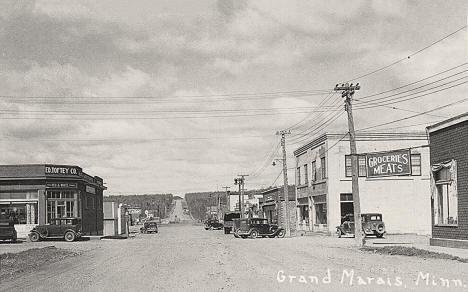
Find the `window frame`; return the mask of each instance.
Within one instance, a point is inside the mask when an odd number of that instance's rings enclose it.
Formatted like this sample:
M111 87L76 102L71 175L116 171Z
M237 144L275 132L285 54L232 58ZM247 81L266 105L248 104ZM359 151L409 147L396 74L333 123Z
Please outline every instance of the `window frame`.
M364 155L360 154L359 156L358 154L358 177L367 177L367 166L366 155ZM352 177L352 155L350 154L346 155L345 156L345 177ZM361 169L359 164L360 160L362 161L363 159L364 163L364 166L363 173L361 173ZM347 164L347 160L349 157L349 165ZM348 176L348 174L348 167L350 172Z
M307 186L309 181L308 178L308 164L304 164L304 184L307 184Z
M326 161L326 157L322 157L320 158L321 162L321 179L323 180L327 178L327 172Z
M420 153L411 153L411 176L422 176L422 158ZM413 162L413 157L419 157L419 165L415 165ZM419 167L419 174L414 174L414 168L415 166Z
M300 186L301 184L301 176L300 165L299 168L298 166L296 170L297 174L297 185Z
M313 166L311 168L312 172L312 179L311 177L312 182L318 181L317 180L317 173L316 160L314 160L315 161L312 161L311 165Z

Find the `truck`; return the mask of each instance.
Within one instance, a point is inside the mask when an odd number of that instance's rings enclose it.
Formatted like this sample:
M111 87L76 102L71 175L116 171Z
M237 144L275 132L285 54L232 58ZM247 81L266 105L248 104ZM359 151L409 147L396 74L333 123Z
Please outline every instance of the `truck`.
M224 214L224 234L230 234L230 233L233 229L233 219L241 218L240 217L240 212L228 212Z

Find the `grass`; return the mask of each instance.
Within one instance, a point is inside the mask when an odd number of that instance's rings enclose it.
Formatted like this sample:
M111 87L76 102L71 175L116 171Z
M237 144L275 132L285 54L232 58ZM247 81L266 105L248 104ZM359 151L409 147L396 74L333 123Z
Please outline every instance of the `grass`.
M468 263L468 259L443 253L434 252L422 249L412 247L398 246L386 246L384 247L364 247L360 249L363 251L377 253L385 255L397 255L418 257L428 259L428 258L433 259L444 259L453 260L465 263Z
M11 277L17 274L32 271L44 265L55 263L65 258L78 255L78 253L62 249L58 249L54 246L49 246L51 247L36 248L16 253L10 253L0 254L0 281Z

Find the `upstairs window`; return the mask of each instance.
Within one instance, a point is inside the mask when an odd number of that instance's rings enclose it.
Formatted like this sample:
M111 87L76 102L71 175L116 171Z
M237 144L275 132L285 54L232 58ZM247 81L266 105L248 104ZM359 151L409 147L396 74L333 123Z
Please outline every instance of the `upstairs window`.
M317 180L317 176L316 173L317 175L316 161L313 161L312 164L312 181L316 181Z
M358 157L358 161L359 177L366 177L367 175L366 160L366 156L364 155L359 155ZM345 176L348 177L352 177L352 174L351 155L345 155Z
M326 165L325 158L326 157L322 157L321 160L321 178L324 179L327 177Z
M306 163L304 166L304 183L307 184L308 184L308 166Z
M421 154L411 154L411 161L412 175L416 176L420 176L421 174Z
M301 185L301 172L300 167L297 167L297 184L298 186Z

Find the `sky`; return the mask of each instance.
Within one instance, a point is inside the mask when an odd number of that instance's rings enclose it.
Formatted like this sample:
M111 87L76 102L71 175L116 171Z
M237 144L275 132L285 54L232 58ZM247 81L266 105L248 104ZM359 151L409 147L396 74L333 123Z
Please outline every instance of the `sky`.
M1 164L45 163L79 165L87 174L102 176L108 188L107 194L171 193L181 195L187 192L222 190L223 185L234 190L233 179L239 174L250 174L246 181L247 190L282 183L280 166L271 166L272 159L281 158L277 130L292 129L286 140L290 181L294 180L294 150L326 131L345 133L348 127L340 96L332 91L336 83L359 82L362 88L354 94L354 119L358 130L417 115L412 118L374 128L373 131L424 131L426 126L467 111L466 79L467 45L467 1L449 0L420 1L380 0L369 1L183 0L144 0L134 1L112 0L2 0L0 4L0 130ZM440 107L444 108L425 114L418 114Z

